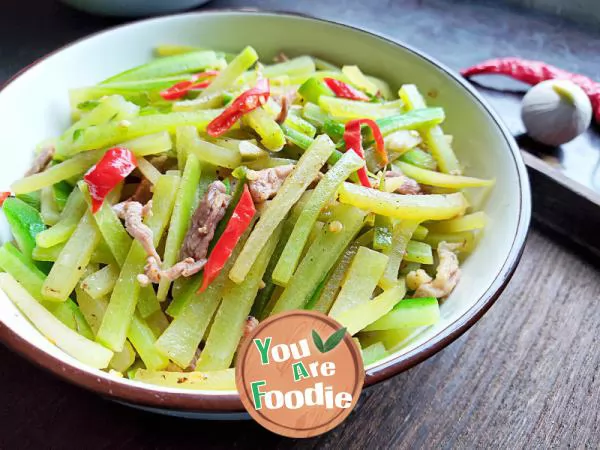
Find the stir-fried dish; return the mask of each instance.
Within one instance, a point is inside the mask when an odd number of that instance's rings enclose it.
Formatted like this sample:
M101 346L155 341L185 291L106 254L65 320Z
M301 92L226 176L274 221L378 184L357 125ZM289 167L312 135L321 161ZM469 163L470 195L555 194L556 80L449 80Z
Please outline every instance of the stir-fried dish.
M452 148L452 137L443 133L444 109L430 106L414 84L401 85L397 97L386 81L364 74L356 65L337 67L316 57L278 55L274 64L260 64L256 51L249 46L236 55L187 47L161 46L156 59L91 86L71 90L72 124L62 135L39 144L31 169L2 196L3 210L15 238L0 248L0 287L40 332L73 358L116 375L162 385L196 389L234 389L233 363L239 344L265 317L291 309L309 309L328 314L341 323L362 347L365 366L406 345L418 332L440 320L440 304L460 282L460 262L474 247L486 223L486 216L468 201L470 191L488 191L493 181L465 176Z

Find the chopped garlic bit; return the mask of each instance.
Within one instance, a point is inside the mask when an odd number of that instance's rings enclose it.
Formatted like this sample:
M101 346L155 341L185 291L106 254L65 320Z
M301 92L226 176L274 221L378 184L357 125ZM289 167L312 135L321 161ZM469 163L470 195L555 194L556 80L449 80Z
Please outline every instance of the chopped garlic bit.
M331 222L330 222L328 226L329 231L336 233L341 232L343 229L343 224L339 221L335 220Z

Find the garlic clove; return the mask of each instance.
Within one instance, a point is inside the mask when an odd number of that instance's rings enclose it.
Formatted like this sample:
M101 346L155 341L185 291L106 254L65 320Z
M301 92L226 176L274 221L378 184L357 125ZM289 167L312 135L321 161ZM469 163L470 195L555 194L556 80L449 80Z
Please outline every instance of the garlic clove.
M547 145L558 146L570 141L580 135L589 127L592 116L592 108L589 98L581 88L568 80L547 80L531 88L524 97L522 103L521 117L529 135L534 139Z

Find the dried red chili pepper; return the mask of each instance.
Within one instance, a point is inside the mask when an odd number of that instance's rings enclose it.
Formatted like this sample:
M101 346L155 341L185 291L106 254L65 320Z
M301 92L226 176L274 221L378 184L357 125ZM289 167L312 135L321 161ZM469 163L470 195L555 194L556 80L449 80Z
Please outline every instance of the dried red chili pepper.
M186 95L190 90L197 89L201 89L205 88L210 84L212 80L208 80L197 83L195 82L200 79L215 77L220 71L212 70L193 75L190 80L187 80L177 83L170 87L160 92L161 97L166 100L176 100Z
M104 200L107 195L111 191L137 167L137 162L131 151L126 148L120 147L115 147L106 151L102 159L87 172L84 176L84 181L88 184L90 196L92 200L92 212L95 213L101 207Z
M491 74L497 74L509 76L515 79L531 85L537 84L543 81L554 79L562 79L569 80L578 85L589 96L592 106L596 122L600 123L600 83L586 76L570 72L545 63L540 61L528 60L512 57L491 59L461 71L461 74L466 77L471 77L476 75Z
M362 144L361 125L360 120L353 120L346 123L343 137L347 151L352 150L360 157L364 160L365 158ZM357 173L359 180L364 187L372 187L365 168L364 166L357 171Z
M339 80L332 78L324 78L323 80L325 83L335 94L338 97L354 100L363 101L370 101L369 97L364 93L356 89L350 85Z
M270 94L270 87L268 79L261 78L257 82L255 86L239 95L223 112L209 123L207 127L207 133L213 137L218 137L227 131L244 115L265 104L269 98Z

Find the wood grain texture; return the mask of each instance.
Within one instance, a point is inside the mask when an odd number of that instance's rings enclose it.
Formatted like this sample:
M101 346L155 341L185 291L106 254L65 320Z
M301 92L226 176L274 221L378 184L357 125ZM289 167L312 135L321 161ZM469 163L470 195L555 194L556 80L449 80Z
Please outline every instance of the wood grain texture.
M520 268L503 296L478 324L448 348L413 369L367 391L359 407L342 426L324 436L308 440L290 440L273 435L252 422L198 422L155 415L112 403L61 381L40 370L0 346L0 449L61 449L210 448L346 448L598 448L600 444L600 349L598 334L600 327L600 262L575 253L553 236L533 227ZM600 78L600 63L597 58L598 36L562 20L524 15L517 10L495 8L489 1L445 0L344 0L340 2L261 0L251 4L266 9L293 9L378 30L418 47L456 68L493 56L512 54L546 59L555 64ZM0 19L0 79L4 79L42 55L78 37L117 23L115 19L96 18L75 12L52 1L34 0L27 2L4 2ZM212 1L211 7L248 6L248 1Z

